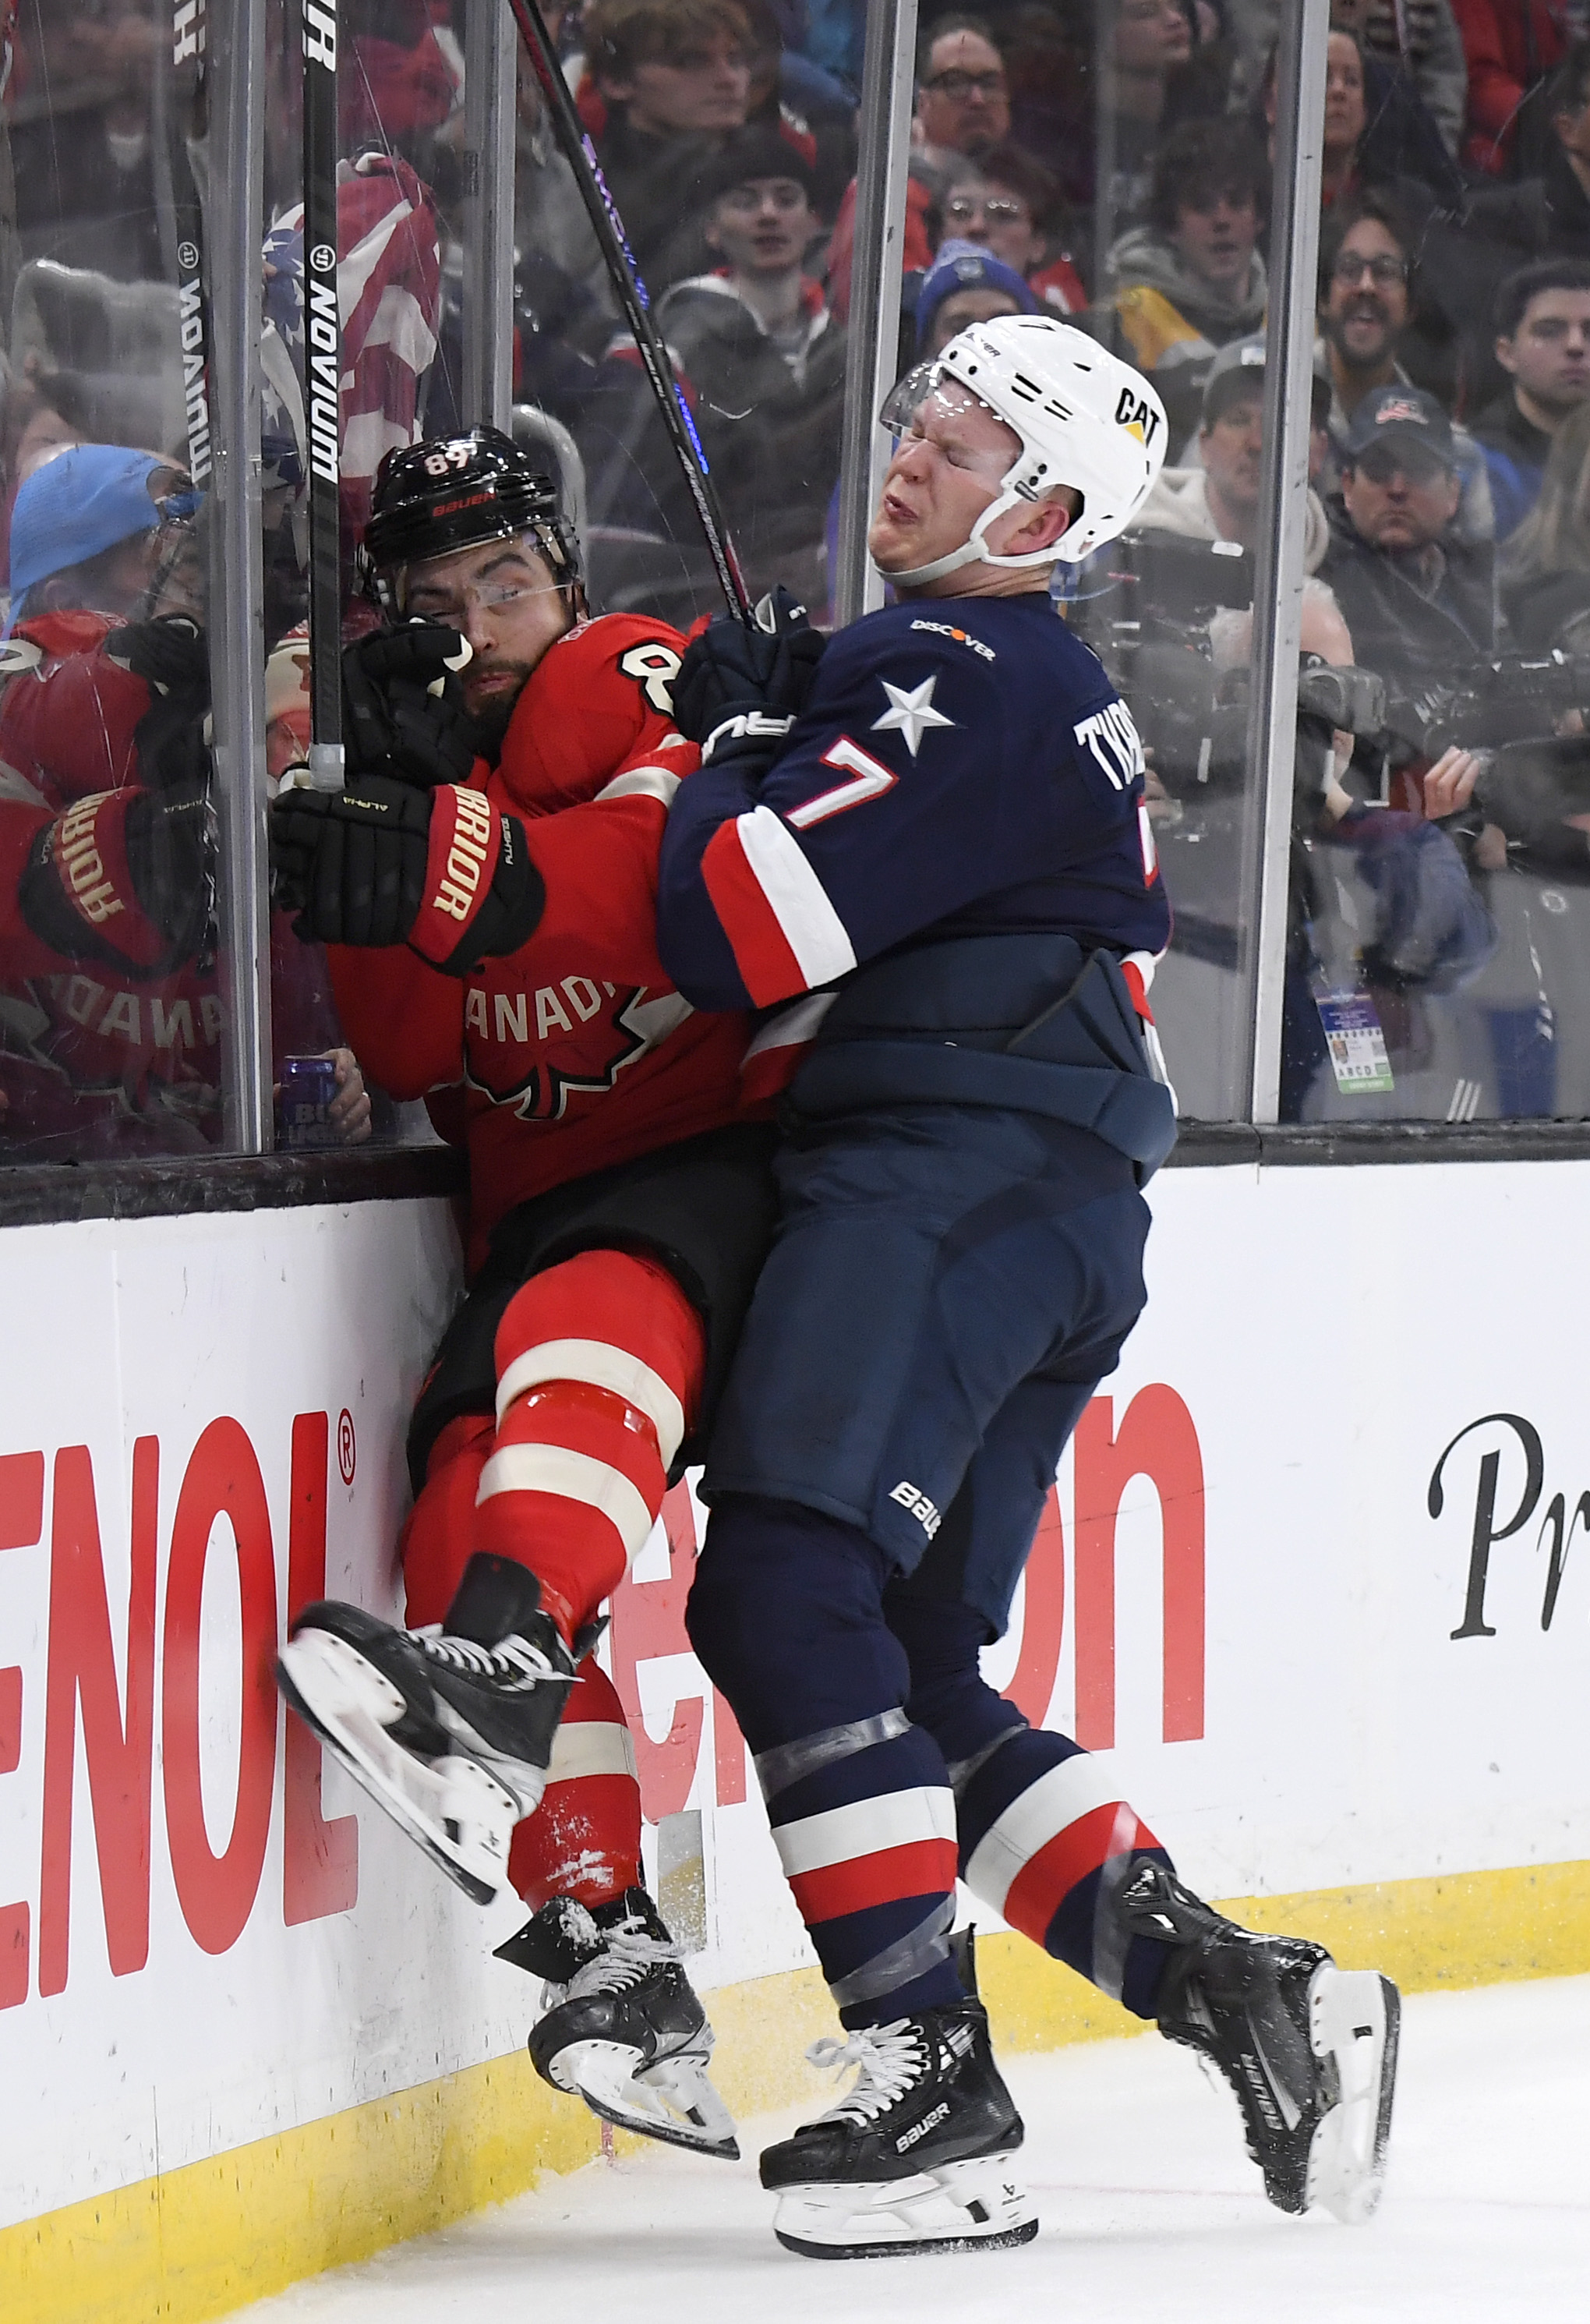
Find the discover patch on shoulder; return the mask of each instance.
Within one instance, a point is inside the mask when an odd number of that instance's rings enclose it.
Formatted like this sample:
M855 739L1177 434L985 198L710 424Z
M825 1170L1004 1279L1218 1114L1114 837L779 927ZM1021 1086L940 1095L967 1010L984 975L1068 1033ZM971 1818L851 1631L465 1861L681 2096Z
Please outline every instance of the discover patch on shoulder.
M988 662L994 662L997 658L995 651L984 642L959 627L929 620L914 619L910 625L913 632L929 632L944 636L965 645Z

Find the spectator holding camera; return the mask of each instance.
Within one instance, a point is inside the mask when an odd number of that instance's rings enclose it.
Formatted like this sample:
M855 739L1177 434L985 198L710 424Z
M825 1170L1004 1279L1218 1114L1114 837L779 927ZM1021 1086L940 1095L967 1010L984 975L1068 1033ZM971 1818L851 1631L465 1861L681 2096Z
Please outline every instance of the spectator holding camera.
M1261 152L1228 123L1192 122L1172 133L1155 160L1150 225L1122 236L1110 254L1116 290L1107 308L1107 342L1150 376L1166 408L1172 447L1184 440L1198 422L1203 383L1218 349L1263 329L1267 293L1265 269L1256 248L1268 173Z
M1590 396L1590 257L1549 259L1518 271L1504 281L1494 301L1495 357L1508 375L1508 386L1475 420L1474 432L1487 460L1498 542L1509 540L1537 502L1552 442L1574 411Z

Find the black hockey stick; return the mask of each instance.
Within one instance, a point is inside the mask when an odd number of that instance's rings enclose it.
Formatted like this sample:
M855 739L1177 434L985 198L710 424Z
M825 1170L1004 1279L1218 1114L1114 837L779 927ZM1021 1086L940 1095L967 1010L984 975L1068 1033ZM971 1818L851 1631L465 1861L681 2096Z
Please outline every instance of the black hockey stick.
M172 126L161 101L168 77L161 60L156 68L156 170L158 198L169 216L179 300L179 317L189 478L195 488L204 489L211 479L212 457L209 392L210 330L208 289L205 262L203 202L185 169L182 198L176 191L171 153ZM207 131L207 0L171 0L172 73L179 108L177 127L183 138L201 142Z
M309 505L309 623L314 751L310 763L330 785L342 739L340 519L342 337L337 281L337 94L338 0L302 0L305 389Z
M676 380L667 350L652 318L648 294L639 274L618 210L602 177L593 143L583 129L537 0L508 0L543 94L558 146L568 162L653 392L666 429L686 483L726 603L743 622L751 623L750 605L740 566L695 426Z

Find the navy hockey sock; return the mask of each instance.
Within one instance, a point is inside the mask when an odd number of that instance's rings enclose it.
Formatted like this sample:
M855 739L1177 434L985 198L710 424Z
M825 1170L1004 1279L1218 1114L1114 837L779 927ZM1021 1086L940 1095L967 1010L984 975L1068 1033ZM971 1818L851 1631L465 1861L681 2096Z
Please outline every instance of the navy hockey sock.
M799 1507L743 1499L714 1508L688 1609L688 1631L705 1668L730 1702L752 1749L781 1860L846 2026L878 2024L962 1997L946 1941L954 1916L955 1808L940 1748L901 1709L909 1676L905 1655L882 1618L888 1560L859 1529Z
M956 1797L961 1877L979 1900L994 1906L1008 1923L1139 2016L1153 2017L1159 1978L1171 1948L1158 1940L1128 1932L1116 1906L1120 1893L1145 1858L1172 1869L1168 1855L1116 1790L1101 1762L1060 1734L1031 1729L1019 1711L981 1680L977 1662L988 1626L971 1608L896 1587L885 1600L890 1627L908 1652L913 1677L905 1711L940 1746Z

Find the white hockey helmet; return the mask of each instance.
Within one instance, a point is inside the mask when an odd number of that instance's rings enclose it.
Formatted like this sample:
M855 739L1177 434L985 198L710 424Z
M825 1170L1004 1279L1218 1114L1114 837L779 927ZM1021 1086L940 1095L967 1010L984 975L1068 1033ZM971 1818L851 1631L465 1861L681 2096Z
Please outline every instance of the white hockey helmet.
M1046 316L1006 316L972 324L951 338L935 358L914 366L894 388L879 413L879 425L899 436L907 432L919 408L934 391L955 382L1021 438L1021 452L1003 479L1001 494L979 516L966 544L922 567L887 574L887 580L910 586L936 578L975 561L1017 569L1081 561L1125 530L1144 503L1163 463L1168 429L1164 410L1154 389L1142 374L1080 329ZM1082 511L1058 541L1043 550L1011 557L994 554L985 545L988 528L1012 509L1063 484L1081 493Z

